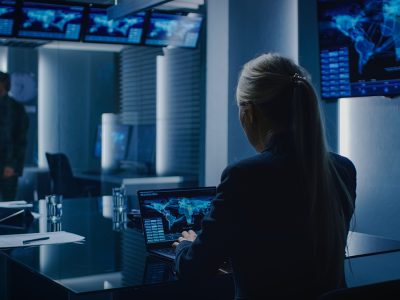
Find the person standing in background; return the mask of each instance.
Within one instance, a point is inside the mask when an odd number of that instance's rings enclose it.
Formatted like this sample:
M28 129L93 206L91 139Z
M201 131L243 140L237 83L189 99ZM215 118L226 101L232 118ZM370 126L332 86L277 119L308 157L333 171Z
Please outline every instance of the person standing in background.
M14 200L16 195L18 182L18 177L22 175L27 145L28 116L25 110L24 106L8 95L11 85L10 75L0 71L0 201L10 201Z

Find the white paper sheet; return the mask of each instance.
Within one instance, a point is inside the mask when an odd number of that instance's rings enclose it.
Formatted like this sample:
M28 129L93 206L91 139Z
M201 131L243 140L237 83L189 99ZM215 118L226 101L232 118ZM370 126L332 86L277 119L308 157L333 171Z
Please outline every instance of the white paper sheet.
M0 248L22 247L31 246L43 245L54 244L67 243L83 241L85 237L71 233L63 231L57 232L36 233L26 234L1 235L0 236ZM46 240L35 241L28 244L23 244L23 241L40 238L44 237L50 237Z
M21 200L17 200L19 201L8 201L0 202L0 208L26 208L34 206L30 203L25 202L27 201Z

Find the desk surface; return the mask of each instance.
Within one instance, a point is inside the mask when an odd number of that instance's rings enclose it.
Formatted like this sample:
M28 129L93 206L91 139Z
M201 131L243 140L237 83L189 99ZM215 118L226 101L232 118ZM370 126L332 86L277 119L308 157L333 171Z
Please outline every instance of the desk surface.
M3 250L7 257L29 269L50 279L74 293L82 293L132 287L138 287L171 282L177 280L173 272L173 264L148 255L145 248L143 235L138 229L128 227L119 232L113 220L112 198L108 196L99 198L88 198L68 199L64 200L61 230L72 232L86 237L86 243L37 246ZM355 257L400 250L400 241L389 240L374 236L358 233L351 233L349 237L348 253L351 257ZM28 232L45 232L50 228L46 218L34 220L26 230L0 228L0 234L8 234Z
M119 232L113 223L113 216L112 199L109 195L101 198L87 198L65 199L63 203L63 213L61 225L62 230L78 234L87 238L83 244L74 243L9 249L3 251L7 257L44 276L54 281L75 293L91 292L126 287L137 287L145 285L158 284L176 280L173 271L173 266L163 261L148 255L144 243L144 238L141 232L134 228L127 228ZM46 220L36 219L24 232L43 232L51 227ZM12 229L5 229L0 227L0 234L22 233L22 230Z

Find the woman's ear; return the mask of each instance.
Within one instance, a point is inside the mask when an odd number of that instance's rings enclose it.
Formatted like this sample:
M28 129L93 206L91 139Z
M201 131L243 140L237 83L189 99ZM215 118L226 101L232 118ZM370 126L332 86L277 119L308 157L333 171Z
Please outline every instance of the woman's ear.
M253 125L254 121L254 106L252 105L247 105L242 111L242 117L244 122L245 120L245 124L249 125Z

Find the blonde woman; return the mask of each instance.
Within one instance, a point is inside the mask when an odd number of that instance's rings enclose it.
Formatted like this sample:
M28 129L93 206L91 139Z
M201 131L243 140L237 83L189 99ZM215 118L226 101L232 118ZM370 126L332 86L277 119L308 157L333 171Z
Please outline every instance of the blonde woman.
M345 286L344 267L346 240L356 198L356 169L350 160L327 150L317 96L304 69L288 59L276 54L264 54L246 63L241 73L237 88L237 101L240 121L250 144L259 154L229 166L224 170L210 214L203 220L201 233L197 236L194 232L183 232L176 244L176 269L180 278L193 279L204 278L215 273L224 260L229 259L232 264L236 299L270 298L312 299L329 290Z

